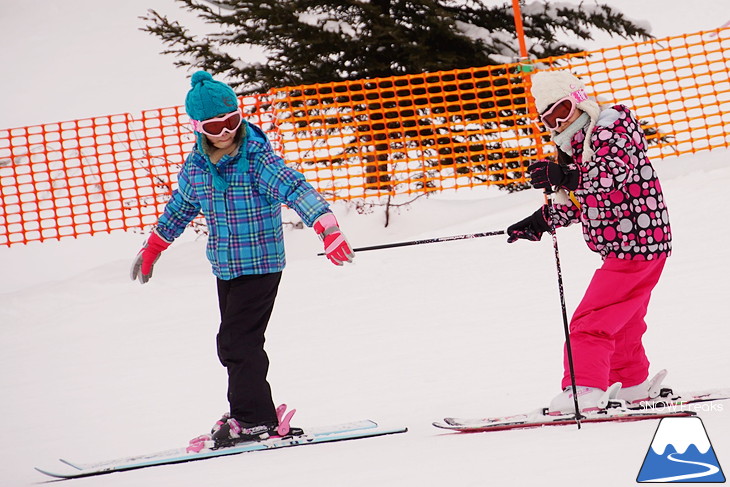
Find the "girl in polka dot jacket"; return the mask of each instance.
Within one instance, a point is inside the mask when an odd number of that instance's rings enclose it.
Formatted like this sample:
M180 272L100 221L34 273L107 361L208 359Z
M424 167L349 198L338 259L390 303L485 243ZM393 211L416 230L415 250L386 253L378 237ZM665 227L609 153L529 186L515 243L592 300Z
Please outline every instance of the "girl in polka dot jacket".
M631 403L647 400L658 393L662 376L648 381L649 363L642 344L642 336L646 330L645 317L652 290L660 278L666 259L671 254L671 234L667 209L657 175L646 155L647 145L642 129L629 109L622 105L603 108L586 96L584 83L566 71L539 72L532 78L532 94L544 125L550 130L558 151L558 163L540 161L530 165L532 187L558 190L551 211L547 204L527 218L508 227L509 243L522 239L537 241L550 227L547 222L551 215L554 228L580 223L587 246L602 256L603 264L595 273L571 320L570 335L579 406L583 411L604 407L619 385L611 388L611 394L605 393L612 384L621 383L617 397ZM554 398L549 409L553 413L573 411L574 401L567 359L564 352L563 392Z

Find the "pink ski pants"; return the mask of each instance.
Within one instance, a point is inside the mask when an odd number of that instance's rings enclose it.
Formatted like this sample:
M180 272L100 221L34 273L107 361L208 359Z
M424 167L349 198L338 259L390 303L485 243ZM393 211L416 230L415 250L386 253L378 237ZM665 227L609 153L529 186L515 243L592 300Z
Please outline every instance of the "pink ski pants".
M644 320L652 291L659 279L666 261L665 257L649 261L627 260L609 257L595 273L582 300L575 311L570 324L570 337L577 385L606 389L612 383L621 382L625 388L642 383L648 376L649 362L642 344L642 337L647 328ZM566 348L564 352L564 376L562 382L563 390L571 384Z

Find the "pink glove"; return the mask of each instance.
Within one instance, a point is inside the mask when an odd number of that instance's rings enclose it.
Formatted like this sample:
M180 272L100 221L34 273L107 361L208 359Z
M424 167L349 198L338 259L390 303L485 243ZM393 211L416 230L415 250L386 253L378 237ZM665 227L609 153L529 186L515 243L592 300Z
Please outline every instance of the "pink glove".
M149 281L152 275L153 267L160 255L162 251L168 248L171 243L163 239L154 231L153 231L145 244L136 257L131 270L131 280L138 280L143 284Z
M335 216L332 212L328 212L318 218L314 223L313 228L323 241L325 253L328 259L334 264L339 266L345 262L352 262L354 255L351 247L342 233Z

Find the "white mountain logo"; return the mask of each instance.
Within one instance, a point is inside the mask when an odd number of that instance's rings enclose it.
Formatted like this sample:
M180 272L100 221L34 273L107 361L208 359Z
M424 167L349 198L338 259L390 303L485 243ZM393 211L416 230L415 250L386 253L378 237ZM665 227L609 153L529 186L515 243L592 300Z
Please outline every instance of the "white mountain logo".
M637 482L653 482L657 483L680 482L722 483L726 480L701 419L697 417L662 418L655 434L637 478Z

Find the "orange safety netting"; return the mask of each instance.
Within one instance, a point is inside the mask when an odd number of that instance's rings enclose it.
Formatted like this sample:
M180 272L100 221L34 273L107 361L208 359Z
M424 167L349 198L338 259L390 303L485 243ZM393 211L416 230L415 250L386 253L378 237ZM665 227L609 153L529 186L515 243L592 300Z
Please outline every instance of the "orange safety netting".
M267 131L278 151L330 200L377 197L382 195L413 194L483 185L517 186L527 184L523 173L528 162L552 150L546 135L533 121L535 116L526 85L531 69L568 69L584 79L602 103L623 103L634 109L650 141L650 157L657 158L730 146L730 28L617 46L587 53L538 60L529 65L518 63L394 77L280 88L264 94L241 98L241 105L249 120ZM0 244L6 245L118 230L135 229L153 225L176 183L176 173L195 141L182 106L146 111L137 117L126 114L0 130Z

